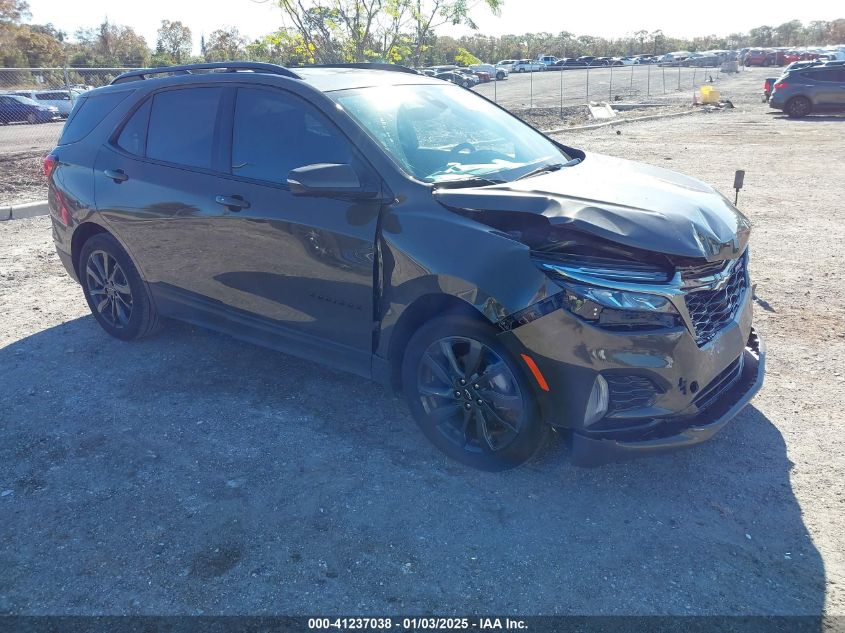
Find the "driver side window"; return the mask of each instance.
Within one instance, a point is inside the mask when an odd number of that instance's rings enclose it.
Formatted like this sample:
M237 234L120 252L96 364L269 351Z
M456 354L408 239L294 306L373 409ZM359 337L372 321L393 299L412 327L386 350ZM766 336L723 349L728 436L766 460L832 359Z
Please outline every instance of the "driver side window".
M315 163L352 163L352 154L348 141L315 108L299 97L281 91L252 88L238 88L236 100L233 127L231 173L235 175L281 184L286 183L289 172L293 169Z

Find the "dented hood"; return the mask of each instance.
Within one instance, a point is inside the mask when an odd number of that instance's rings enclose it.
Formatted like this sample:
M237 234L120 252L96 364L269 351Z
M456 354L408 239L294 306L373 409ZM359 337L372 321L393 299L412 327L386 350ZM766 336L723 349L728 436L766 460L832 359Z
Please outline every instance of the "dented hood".
M517 181L484 187L436 190L433 195L442 204L451 208L476 211L525 212L544 216L553 225L564 225L626 246L679 256L716 260L734 257L743 250L749 236L750 222L724 197L704 182L668 170L641 163L588 153L580 164Z

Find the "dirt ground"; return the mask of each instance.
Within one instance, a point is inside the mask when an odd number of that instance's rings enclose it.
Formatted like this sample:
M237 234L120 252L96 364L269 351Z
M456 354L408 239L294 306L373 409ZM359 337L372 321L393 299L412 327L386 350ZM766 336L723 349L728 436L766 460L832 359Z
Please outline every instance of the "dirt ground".
M839 168L845 148L845 117L815 117L797 122L773 114L758 100L764 71L730 80L734 110L561 135L569 145L668 167L702 178L729 194L735 168L748 170L738 206L752 219L751 272L757 287L756 323L768 345L768 381L753 403L709 443L683 452L593 469L574 468L559 440L527 467L500 474L476 473L448 461L424 440L401 401L365 380L176 323L151 340L129 345L106 337L89 314L79 288L69 280L54 254L47 218L0 222L0 613L51 614L421 613L582 614L780 614L845 616L845 210L845 171Z

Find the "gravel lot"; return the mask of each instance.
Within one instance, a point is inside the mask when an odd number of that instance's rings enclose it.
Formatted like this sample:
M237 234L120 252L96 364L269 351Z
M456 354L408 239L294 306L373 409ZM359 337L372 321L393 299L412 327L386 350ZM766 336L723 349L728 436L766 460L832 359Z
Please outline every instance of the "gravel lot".
M527 467L501 474L478 473L445 460L419 433L400 400L364 380L184 325L172 325L154 339L129 345L107 337L88 314L81 292L66 276L53 250L47 218L0 222L0 613L51 614L419 613L610 614L845 614L845 361L844 171L818 167L840 164L845 143L845 117L821 117L794 121L770 114L757 95L766 70L730 80L737 109L563 135L571 145L673 168L703 178L729 193L735 168L748 169L740 206L753 220L751 273L758 286L757 323L769 347L767 384L754 402L713 441L689 451L589 470L572 467L559 440Z

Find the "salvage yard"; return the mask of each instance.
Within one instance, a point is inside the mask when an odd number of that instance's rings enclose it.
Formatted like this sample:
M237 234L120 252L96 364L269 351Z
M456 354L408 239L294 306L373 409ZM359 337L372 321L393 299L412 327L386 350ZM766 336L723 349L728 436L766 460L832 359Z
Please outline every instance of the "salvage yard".
M238 614L384 614L493 612L507 614L780 614L845 616L845 214L844 202L845 115L791 120L769 110L758 95L768 68L719 82L736 109L563 133L556 138L570 145L673 169L707 180L731 198L734 169L748 171L738 205L752 220L751 271L756 287L755 321L768 346L766 386L753 402L712 441L691 450L593 469L573 468L560 438L528 466L501 474L476 472L449 461L419 433L401 400L368 381L185 325L169 324L162 334L130 345L107 337L90 315L80 290L66 275L53 249L47 217L0 222L0 614Z

